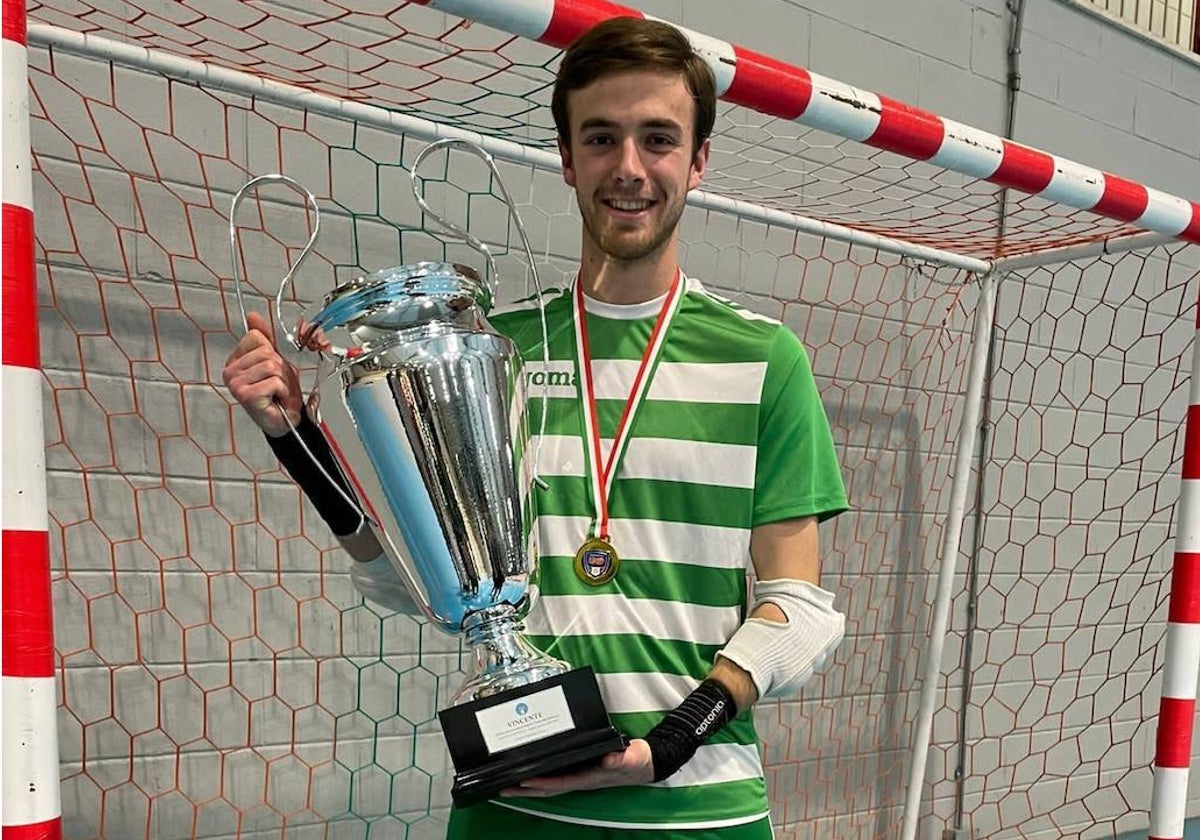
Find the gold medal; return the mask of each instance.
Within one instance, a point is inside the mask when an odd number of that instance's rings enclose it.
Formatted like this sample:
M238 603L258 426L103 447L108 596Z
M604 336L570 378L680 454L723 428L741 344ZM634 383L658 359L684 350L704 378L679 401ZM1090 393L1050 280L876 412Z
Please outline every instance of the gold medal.
M585 541L576 553L574 560L574 570L581 581L593 586L600 586L610 581L617 573L620 563L620 559L612 545L606 540L599 538L592 538Z

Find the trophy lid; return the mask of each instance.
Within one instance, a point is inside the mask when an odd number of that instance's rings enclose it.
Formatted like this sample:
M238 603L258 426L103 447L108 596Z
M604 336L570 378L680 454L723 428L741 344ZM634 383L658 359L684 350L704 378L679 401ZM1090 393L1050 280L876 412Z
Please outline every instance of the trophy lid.
M312 326L327 330L344 326L352 330L362 327L393 331L435 322L457 322L471 309L486 313L492 304L490 293L475 270L462 264L439 262L419 262L412 264L384 269L339 285L325 298L323 307L313 319Z

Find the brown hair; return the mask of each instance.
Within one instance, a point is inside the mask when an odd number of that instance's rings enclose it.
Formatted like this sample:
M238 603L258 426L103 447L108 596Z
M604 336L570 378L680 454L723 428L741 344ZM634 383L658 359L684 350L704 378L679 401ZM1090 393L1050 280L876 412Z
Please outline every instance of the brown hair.
M609 75L638 70L682 75L695 102L695 118L693 130L694 153L711 133L715 121L716 101L714 76L704 59L695 51L683 33L670 24L641 18L619 17L606 20L592 27L568 47L563 56L553 89L551 109L559 137L563 143L570 145L570 126L567 111L567 95Z

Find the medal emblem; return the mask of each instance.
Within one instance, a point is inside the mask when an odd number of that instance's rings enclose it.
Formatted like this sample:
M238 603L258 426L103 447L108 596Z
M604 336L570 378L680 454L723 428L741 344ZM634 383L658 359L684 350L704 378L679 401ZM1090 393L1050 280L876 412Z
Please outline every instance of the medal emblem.
M618 555L612 545L605 540L596 538L586 540L575 555L574 566L577 576L584 582L593 586L600 586L610 581L616 575L620 562Z

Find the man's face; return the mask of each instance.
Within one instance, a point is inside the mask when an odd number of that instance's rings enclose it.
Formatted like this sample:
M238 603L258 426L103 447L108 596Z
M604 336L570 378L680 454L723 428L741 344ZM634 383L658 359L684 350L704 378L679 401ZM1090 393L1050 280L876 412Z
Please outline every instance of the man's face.
M575 189L587 237L603 256L629 263L653 255L671 241L685 204L686 193L701 183L710 145L706 139L698 150L693 148L694 103L683 76L636 71L606 77L567 95L571 137L569 150L561 145L565 182Z

